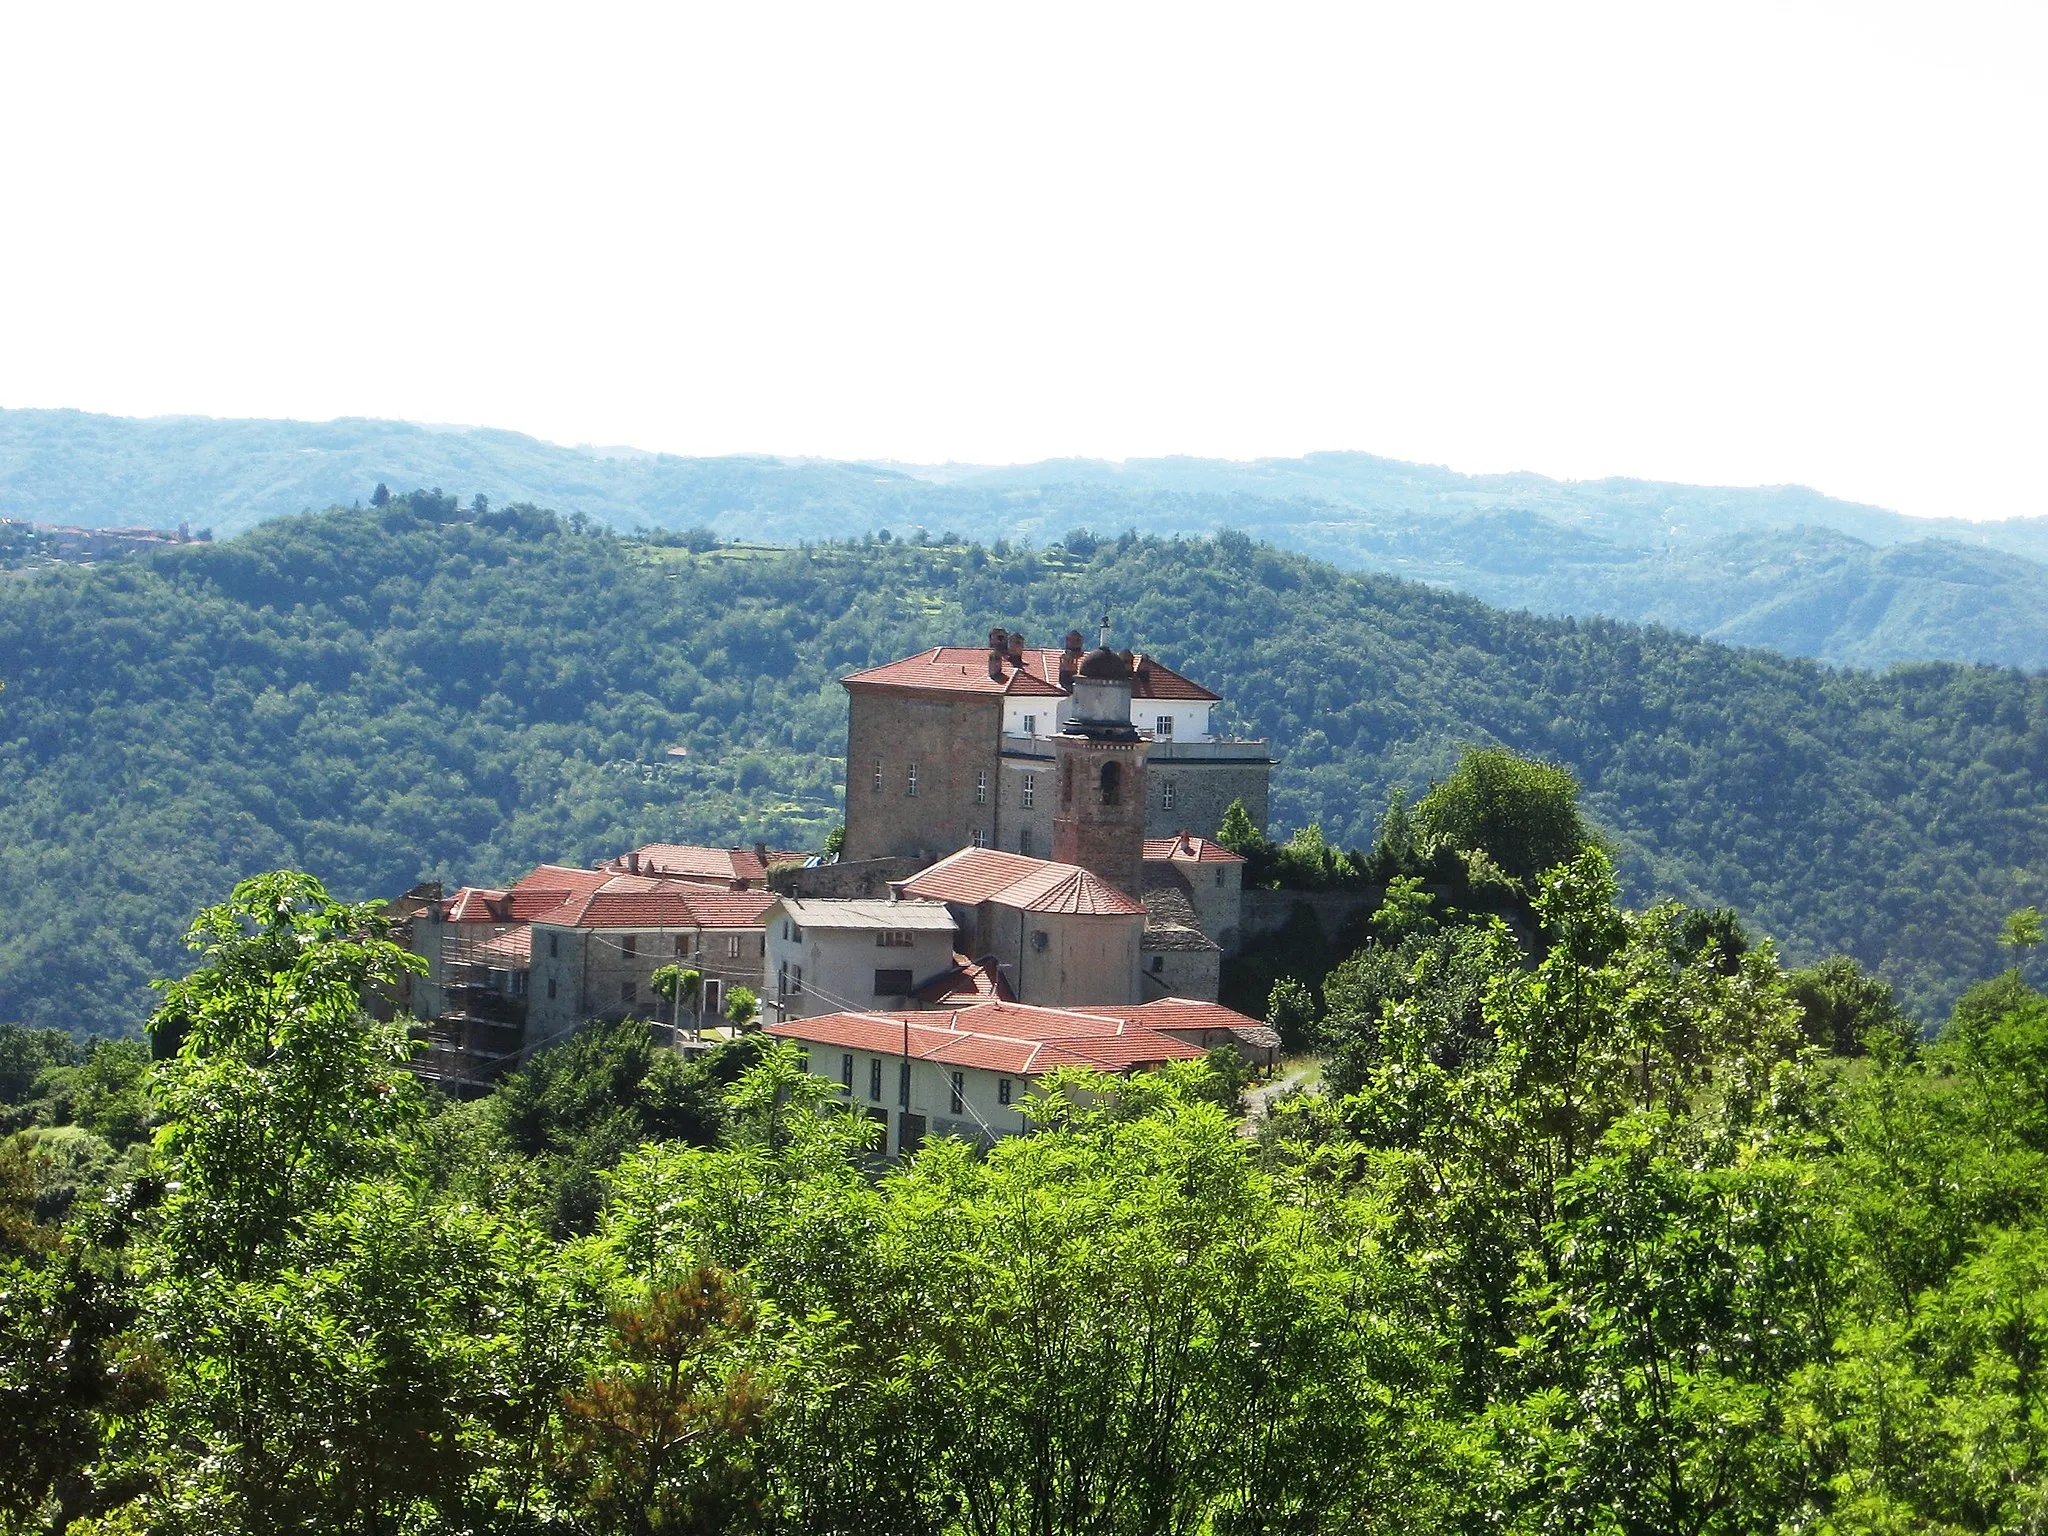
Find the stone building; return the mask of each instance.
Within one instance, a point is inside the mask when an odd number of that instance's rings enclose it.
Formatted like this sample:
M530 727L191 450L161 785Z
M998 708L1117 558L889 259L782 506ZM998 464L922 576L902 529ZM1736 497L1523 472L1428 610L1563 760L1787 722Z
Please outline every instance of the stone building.
M1268 1027L1215 1003L1169 998L1135 1007L1047 1008L992 1000L943 1012L841 1012L772 1024L767 1032L800 1047L809 1071L837 1085L841 1103L880 1122L885 1129L880 1152L899 1156L914 1150L929 1135L947 1135L985 1144L1031 1130L1024 1104L1040 1077L1067 1066L1121 1074L1197 1057L1216 1044L1232 1043L1251 1060L1268 1064L1277 1059L1278 1039Z
M984 647L939 647L841 679L849 695L845 860L854 861L893 856L929 860L963 846L986 846L1043 857L1053 852L1058 737L1068 731L1078 706L1075 684L1088 657L1116 655L1129 686L1129 703L1121 722L1142 745L1142 788L1136 788L1147 836L1168 837L1184 828L1212 835L1231 801L1242 798L1256 825L1265 826L1272 762L1266 741L1218 738L1212 731L1217 694L1143 653L1084 652L1081 635L1072 631L1061 649L1028 648L1020 636L997 629Z
M761 995L768 1018L785 1020L856 1008L904 1008L920 988L951 974L957 967L954 917L943 904L916 900L810 899L783 895L765 910L766 955Z
M990 849L969 847L944 858L899 888L905 897L946 904L957 930L961 954L995 962L1013 996L1027 1004L1055 1007L1142 1002L1140 963L1146 916L1143 905L1086 869Z
M769 891L720 889L695 882L612 874L595 890L574 895L552 910L535 916L530 924L530 975L527 988L527 1035L530 1046L568 1033L586 1020L634 1016L670 1023L672 1010L654 997L650 980L655 969L672 964L701 971L704 981L695 1012L682 1015L684 1029L718 1021L731 986L759 989L765 957L764 913L776 899Z

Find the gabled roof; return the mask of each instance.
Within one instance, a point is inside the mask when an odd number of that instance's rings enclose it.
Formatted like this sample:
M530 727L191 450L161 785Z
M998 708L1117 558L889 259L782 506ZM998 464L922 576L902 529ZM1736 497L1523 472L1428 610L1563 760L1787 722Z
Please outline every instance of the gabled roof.
M1018 1005L992 1003L951 1013L839 1013L769 1025L769 1035L816 1045L836 1046L941 1063L1029 1076L1072 1065L1119 1071L1201 1056L1201 1048L1153 1029L1127 1025L1123 1021L1069 1010L1023 1009ZM1040 1033L1023 1033L1018 1027L1034 1024ZM1046 1015L1064 1016L1057 1023Z
M633 929L761 928L764 911L777 899L766 891L731 891L693 885L689 882L613 875L597 890L574 895L555 908L535 915L532 921L554 927Z
M981 694L1014 697L1064 697L1071 690L1062 681L1063 650L1055 648L1024 648L1015 658L1005 655L992 676L987 646L939 646L910 657L854 673L841 680L847 689L896 689ZM1142 652L1132 658L1132 693L1134 699L1219 702L1220 696Z
M911 995L916 1001L931 1007L965 1007L992 1000L1014 1001L1014 995L997 962L991 956L972 962L956 953L953 968L919 985Z
M509 921L506 891L487 888L461 887L441 904L441 921L461 924L474 923L495 924Z
M639 847L627 855L607 861L604 867L607 873L625 872L730 885L734 881L754 886L764 885L767 867L759 853L746 849L673 844L657 842ZM804 855L770 853L770 861L785 857L798 858Z
M1185 830L1170 838L1148 838L1144 840L1143 859L1149 862L1183 861L1243 864L1244 859L1211 838L1196 837Z
M1033 912L1082 915L1121 916L1142 914L1145 907L1094 874L1082 868L993 849L969 847L946 857L900 886L904 894L921 899L973 905L987 902Z

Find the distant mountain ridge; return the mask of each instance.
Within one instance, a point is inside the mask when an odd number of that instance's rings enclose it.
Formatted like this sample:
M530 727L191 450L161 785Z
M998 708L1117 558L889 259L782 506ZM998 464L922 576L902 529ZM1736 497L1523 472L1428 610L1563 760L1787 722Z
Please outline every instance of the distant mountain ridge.
M278 515L366 499L376 482L537 503L619 529L707 527L724 536L793 544L888 530L1052 543L1073 528L1195 535L1225 527L1355 569L1387 571L1536 612L1650 622L1832 663L1879 668L1906 661L1959 660L2048 668L2048 517L1986 522L1915 518L1794 486L1726 488L1619 479L1567 483L1531 473L1473 475L1348 451L1244 462L1187 458L1105 461L1070 459L1001 467L747 457L690 458L623 447L563 447L510 431L360 419L315 423L180 417L140 420L61 410L0 410L0 516L95 526L192 524L224 537Z

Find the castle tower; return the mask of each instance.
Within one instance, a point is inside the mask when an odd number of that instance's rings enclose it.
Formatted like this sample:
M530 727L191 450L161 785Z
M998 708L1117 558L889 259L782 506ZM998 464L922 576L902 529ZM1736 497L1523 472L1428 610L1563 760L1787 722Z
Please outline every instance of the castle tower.
M1145 778L1148 741L1131 725L1133 658L1107 648L1108 623L1104 619L1101 646L1080 659L1072 675L1070 715L1063 730L1053 738L1057 789L1053 818L1052 859L1088 869L1133 898L1143 900L1143 858L1147 801Z

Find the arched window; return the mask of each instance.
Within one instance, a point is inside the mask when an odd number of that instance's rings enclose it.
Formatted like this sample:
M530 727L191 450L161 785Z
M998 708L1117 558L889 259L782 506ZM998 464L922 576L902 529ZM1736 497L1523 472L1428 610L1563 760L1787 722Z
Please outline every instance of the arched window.
M1107 806L1113 806L1120 803L1121 780L1121 765L1113 760L1102 767L1099 780L1100 788L1100 804Z

